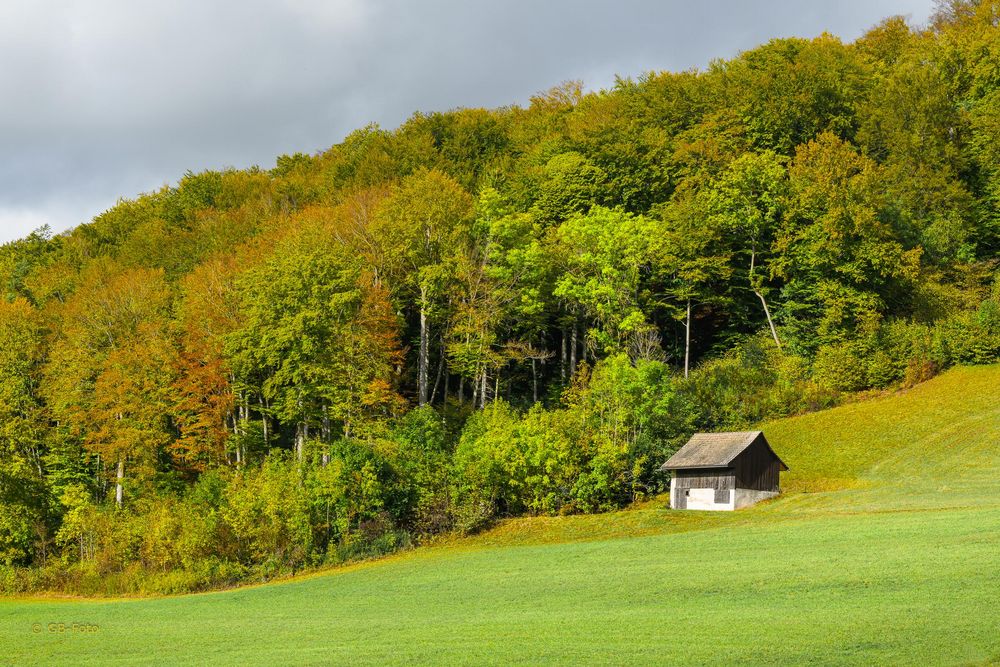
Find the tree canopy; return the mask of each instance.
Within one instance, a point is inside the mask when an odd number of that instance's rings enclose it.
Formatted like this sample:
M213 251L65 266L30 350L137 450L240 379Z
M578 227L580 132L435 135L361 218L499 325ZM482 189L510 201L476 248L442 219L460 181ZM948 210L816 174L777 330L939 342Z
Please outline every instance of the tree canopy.
M175 185L125 201L63 235L43 229L0 250L0 565L93 578L129 570L186 572L190 588L385 552L442 531L474 530L501 516L607 510L660 492L666 482L655 469L694 429L731 428L831 404L844 393L914 384L951 364L995 362L1000 356L1000 73L1000 31L993 3L950 0L924 29L890 17L851 44L830 36L775 40L697 72L651 72L593 93L570 81L534 97L528 106L416 114L395 130L366 126L323 152L278 157L274 168L185 173Z

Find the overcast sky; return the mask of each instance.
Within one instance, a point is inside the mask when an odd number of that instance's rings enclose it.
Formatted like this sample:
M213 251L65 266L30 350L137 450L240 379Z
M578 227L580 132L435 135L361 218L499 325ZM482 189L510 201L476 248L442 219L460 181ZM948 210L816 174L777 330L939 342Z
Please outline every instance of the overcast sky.
M887 15L902 14L921 26L931 13L933 0L531 0L170 0L1 0L0 17L0 243L21 236L46 223L58 232L88 220L117 201L176 181L187 170L273 164L278 154L320 151L339 141L349 132L372 121L393 129L414 112L523 103L533 94L569 79L582 79L590 90L611 85L615 74L635 76L649 70L680 70L703 66L779 36L814 36L826 30L849 42Z

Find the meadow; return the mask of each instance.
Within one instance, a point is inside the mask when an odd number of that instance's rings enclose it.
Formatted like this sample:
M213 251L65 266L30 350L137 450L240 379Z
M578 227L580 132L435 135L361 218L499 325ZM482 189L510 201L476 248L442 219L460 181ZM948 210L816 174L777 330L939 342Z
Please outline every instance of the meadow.
M200 595L134 600L12 599L0 600L0 664L424 664L990 664L1000 660L1000 614L996 613L1000 569L1000 367L959 367L910 390L763 425L767 438L789 466L781 498L735 513L673 512L663 497L615 514L512 519L480 535L287 582Z

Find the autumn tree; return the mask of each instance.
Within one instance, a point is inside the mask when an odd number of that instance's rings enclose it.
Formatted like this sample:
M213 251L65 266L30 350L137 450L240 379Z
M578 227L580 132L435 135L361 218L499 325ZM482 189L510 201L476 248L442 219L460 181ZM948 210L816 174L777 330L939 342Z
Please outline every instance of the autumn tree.
M240 326L242 318L235 282L239 271L235 255L220 255L201 264L182 280L178 314L181 335L172 390L173 405L172 410L180 436L170 444L170 451L180 465L197 470L203 469L209 463L221 461L229 434L240 435L249 419L250 402L244 391L238 401L234 391L236 379L223 353L224 338ZM242 463L246 456L243 443L237 439L235 450L236 464Z
M169 387L173 350L167 326L168 310L171 296L161 271L144 269L124 269L110 261L96 261L83 272L77 290L60 311L60 326L44 374L42 392L58 420L67 424L88 450L99 457L99 468L114 470L116 504L123 505L126 467L130 461L136 464L138 473L149 474L154 466L158 449L168 441L166 414L166 392Z

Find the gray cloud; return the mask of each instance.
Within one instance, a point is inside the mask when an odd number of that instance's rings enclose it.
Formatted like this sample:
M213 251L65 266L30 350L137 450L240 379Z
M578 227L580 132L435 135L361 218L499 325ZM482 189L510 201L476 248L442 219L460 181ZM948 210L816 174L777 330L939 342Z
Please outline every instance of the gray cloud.
M929 16L933 0L842 0L835 3L794 0L689 2L653 0L579 1L341 0L180 0L168 3L120 0L13 0L0 7L0 243L22 235L44 223L59 231L85 221L118 200L174 182L185 170L271 164L279 153L322 150L369 121L393 128L415 111L523 103L534 93L568 79L583 79L590 89L608 86L616 74L633 76L649 70L679 70L702 66L778 36L814 36L825 30L850 41L887 15L903 14L919 25Z

